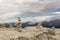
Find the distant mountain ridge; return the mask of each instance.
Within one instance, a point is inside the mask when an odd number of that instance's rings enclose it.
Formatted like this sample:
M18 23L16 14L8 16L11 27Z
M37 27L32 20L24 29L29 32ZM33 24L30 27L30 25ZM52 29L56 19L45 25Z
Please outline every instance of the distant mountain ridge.
M60 20L56 19L56 20L47 21L43 21L42 24L43 27L46 27L50 28L54 26L57 28L60 28ZM27 22L23 22L22 25L23 29L24 27L33 26L37 26L38 25L37 21L36 23ZM9 23L4 23L6 27L7 27L11 26L8 24L12 24L13 27L17 27L16 23L15 22L11 22Z
M37 26L37 23L32 24L28 24L31 22L26 22L22 23L22 26L23 28L29 26ZM15 22L11 22L9 23L4 23L6 27L9 27L10 25L11 23L13 27L17 27L16 23Z
M45 21L41 24L45 27L50 27L50 28L54 26L57 28L60 28L60 20L58 19L50 21L49 22Z

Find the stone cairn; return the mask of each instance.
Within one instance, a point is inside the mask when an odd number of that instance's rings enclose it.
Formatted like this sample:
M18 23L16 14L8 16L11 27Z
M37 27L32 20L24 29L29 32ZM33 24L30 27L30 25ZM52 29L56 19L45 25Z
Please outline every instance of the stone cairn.
M51 29L45 30L48 32L44 32L43 25L42 27L42 22L39 22L36 28L41 31L40 35L41 35L44 34L42 35L47 34L47 36L48 40L55 40L56 39L55 36L55 27L54 25ZM41 34L41 33L42 33L43 34Z
M41 31L43 30L42 22L40 21L37 26L36 28Z
M55 35L55 27L53 26L48 32L50 33L48 34Z
M51 35L55 35L55 27L53 26L52 28L48 30L48 33Z
M21 32L22 31L21 22L20 17L18 17L17 26L17 31Z
M12 24L10 22L10 28L13 28Z
M54 26L50 29L48 29L48 40L52 40L50 39L56 40L55 35L55 27Z

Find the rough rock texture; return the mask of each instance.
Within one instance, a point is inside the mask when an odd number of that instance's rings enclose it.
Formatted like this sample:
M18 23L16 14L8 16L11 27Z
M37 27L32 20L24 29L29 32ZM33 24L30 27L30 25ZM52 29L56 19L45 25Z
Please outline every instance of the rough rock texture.
M60 40L59 36L60 38L60 30L59 32L60 29L56 29L55 34L56 35L52 35L48 33L48 29L47 28L43 28L44 30L43 31L39 30L34 27L29 27L27 28L23 28L22 32L18 32L16 29L15 31L13 27L13 29L9 28L0 28L0 40Z

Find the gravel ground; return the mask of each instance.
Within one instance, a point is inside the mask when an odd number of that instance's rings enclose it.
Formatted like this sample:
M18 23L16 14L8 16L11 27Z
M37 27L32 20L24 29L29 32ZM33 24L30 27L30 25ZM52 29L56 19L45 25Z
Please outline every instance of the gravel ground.
M34 27L26 27L28 28L23 28L22 32L18 32L16 29L15 31L13 27L12 29L10 28L0 28L0 40L60 40L59 36L60 38L60 29L56 29L55 31L55 35L52 35L48 34L47 29L48 28L44 28L44 30L42 31L38 30Z

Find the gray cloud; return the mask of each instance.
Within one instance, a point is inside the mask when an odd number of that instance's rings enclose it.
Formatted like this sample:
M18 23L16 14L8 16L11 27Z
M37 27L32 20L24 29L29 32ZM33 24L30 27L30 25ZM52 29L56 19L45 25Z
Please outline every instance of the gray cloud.
M0 19L4 20L5 17L7 20L7 13L9 15L8 18L13 17L20 14L20 15L26 13L31 13L44 12L50 11L57 8L60 8L60 0L1 0L0 3L0 17L1 15ZM21 13L16 13L14 12L19 12ZM14 13L15 13L17 15L14 15ZM12 13L13 15L11 15ZM4 17L4 15L5 15L5 16ZM2 17L4 18L1 18Z
M59 1L57 0L41 0L43 1L39 0L35 0L31 1L25 0L27 1L22 0L24 1L18 0L19 1L15 0L3 0L2 4L1 2L0 5L0 13L6 13L18 11L21 12L25 12L23 13L28 12L37 12L46 11L54 9L58 6L59 6ZM56 2L55 3L55 1L56 1ZM58 3L57 4L57 2L58 2Z

